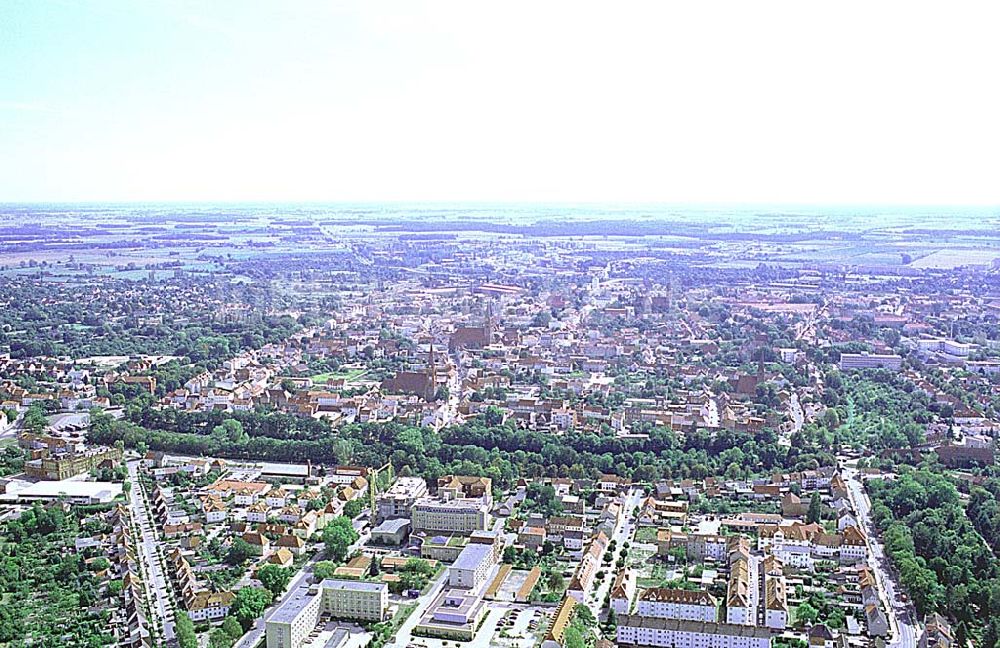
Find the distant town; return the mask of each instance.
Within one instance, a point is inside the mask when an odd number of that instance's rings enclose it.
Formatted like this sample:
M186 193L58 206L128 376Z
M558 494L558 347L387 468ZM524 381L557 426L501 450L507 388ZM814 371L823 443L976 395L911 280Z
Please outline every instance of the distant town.
M935 228L933 218L904 214L880 230L854 214L840 230L805 215L744 214L723 229L718 216L605 219L582 216L508 219L423 212L418 219L308 208L281 213L59 208L6 210L0 234L0 646L240 648L609 648L959 648L1000 645L1000 477L995 458L1000 418L1000 231L969 219L965 229Z

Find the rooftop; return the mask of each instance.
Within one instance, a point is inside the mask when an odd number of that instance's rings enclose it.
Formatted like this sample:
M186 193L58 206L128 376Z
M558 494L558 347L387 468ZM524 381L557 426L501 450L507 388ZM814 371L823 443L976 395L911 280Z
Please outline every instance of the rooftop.
M477 544L473 543L466 546L458 556L452 566L455 569L463 569L470 570L475 569L485 561L493 553L493 549L492 545L484 544Z

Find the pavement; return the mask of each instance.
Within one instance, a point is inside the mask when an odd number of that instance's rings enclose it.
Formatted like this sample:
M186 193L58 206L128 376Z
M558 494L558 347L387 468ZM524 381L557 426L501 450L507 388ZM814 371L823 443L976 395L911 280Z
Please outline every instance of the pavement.
M129 504L135 524L139 527L142 537L138 544L140 561L145 567L146 576L143 580L151 610L159 619L165 641L168 646L176 645L173 612L169 605L171 584L157 555L158 540L155 527L145 505L145 494L141 486L138 473L139 461L132 461L127 464L130 482L132 486L129 495Z
M309 560L297 573L290 582L288 587L283 596L266 610L262 618L257 620L248 632L234 644L234 648L254 648L263 640L266 627L266 623L288 598L302 586L306 583L307 579L311 578L313 565L320 559L322 553L318 553Z
M616 543L616 551L620 551L626 541L632 544L636 528L632 516L633 509L639 505L644 495L642 489L632 488L625 497L622 509L622 516L611 537ZM595 590L586 597L587 604L593 613L595 618L600 619L604 599L614 580L616 572L613 560L611 568L603 568L607 573L605 578L600 582ZM614 559L617 560L617 553Z
M444 586L448 578L448 570L444 569L434 581L429 591L418 598L416 607L396 631L394 641L386 644L386 648L406 647L413 641L412 632L430 605Z
M917 645L920 631L915 612L911 605L902 601L899 586L890 570L890 563L871 517L871 502L863 487L855 462L842 463L842 474L847 485L851 501L866 534L868 547L868 565L872 569L883 603L892 613L888 615L890 622L891 638L886 645L890 648L911 648Z

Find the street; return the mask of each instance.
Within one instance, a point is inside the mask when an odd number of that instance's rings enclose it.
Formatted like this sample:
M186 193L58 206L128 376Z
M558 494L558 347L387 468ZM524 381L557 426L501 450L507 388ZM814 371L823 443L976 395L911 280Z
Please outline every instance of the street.
M609 540L615 540L617 549L620 551L624 543L632 541L636 527L632 519L632 511L639 505L643 498L643 491L639 488L632 488L623 500L621 518ZM601 610L605 597L614 581L616 569L607 569L608 573L595 590L587 598L587 603L596 618L601 619Z
M142 536L138 546L140 563L146 567L143 579L150 611L158 617L163 636L168 646L176 644L173 615L170 605L170 583L157 556L157 544L156 529L147 511L145 492L142 488L138 473L139 461L128 462L129 479L132 486L129 495L129 503L134 523L139 527Z
M846 462L841 464L842 473L848 488L849 496L865 532L868 547L869 565L873 572L883 602L892 613L888 615L893 636L886 646L892 647L909 648L916 645L919 634L919 627L911 607L901 599L897 584L889 570L890 564L870 515L871 503L859 478L856 461L852 461L853 467Z

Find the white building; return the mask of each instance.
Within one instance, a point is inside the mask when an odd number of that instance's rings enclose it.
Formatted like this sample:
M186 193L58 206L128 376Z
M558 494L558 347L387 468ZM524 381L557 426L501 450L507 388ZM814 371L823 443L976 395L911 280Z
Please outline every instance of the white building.
M448 581L450 587L475 590L479 589L487 579L496 563L496 557L493 545L480 543L469 543L461 552L455 561L448 569Z
M660 648L769 648L771 641L771 631L765 628L744 625L646 617L638 615L626 615L618 619L617 640L618 646L644 646Z
M841 356L839 366L841 370L847 370L873 368L884 368L894 370L900 370L902 363L902 357L894 354L857 354L843 353Z
M651 588L641 594L638 602L637 611L638 616L671 619L713 622L717 621L718 601L707 591L664 588Z

